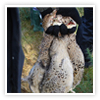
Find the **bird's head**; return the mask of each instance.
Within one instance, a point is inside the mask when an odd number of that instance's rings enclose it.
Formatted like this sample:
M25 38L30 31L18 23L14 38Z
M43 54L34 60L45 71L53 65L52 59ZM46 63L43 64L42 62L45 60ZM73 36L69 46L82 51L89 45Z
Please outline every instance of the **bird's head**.
M46 31L48 27L50 27L53 23L53 21L56 16L57 10L55 8L55 11L54 9L52 13L48 14L44 17L42 25L45 31Z
M70 17L63 17L62 20L62 22L66 25L68 29L70 29L74 27L76 27L76 22Z

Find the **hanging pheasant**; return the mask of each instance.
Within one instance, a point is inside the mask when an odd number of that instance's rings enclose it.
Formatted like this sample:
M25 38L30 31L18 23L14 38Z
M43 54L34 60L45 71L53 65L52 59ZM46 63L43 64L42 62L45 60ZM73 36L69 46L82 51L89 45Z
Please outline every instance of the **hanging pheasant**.
M44 33L44 37L41 44L39 56L37 61L31 70L28 77L22 80L29 82L30 88L34 93L66 93L70 91L74 92L73 91L72 89L76 87L80 82L83 75L84 69L84 58L81 50L77 44L76 41L75 33L67 35L69 34L62 36L60 32L59 31L58 37L56 37L52 34L53 35L49 35ZM49 26L59 25L63 24L62 23L66 25L70 33L70 28L75 27L76 25L75 21L70 17L64 17L60 15L57 15L56 17L56 10L55 10L50 14L46 15L43 20L43 27L45 31L46 31Z

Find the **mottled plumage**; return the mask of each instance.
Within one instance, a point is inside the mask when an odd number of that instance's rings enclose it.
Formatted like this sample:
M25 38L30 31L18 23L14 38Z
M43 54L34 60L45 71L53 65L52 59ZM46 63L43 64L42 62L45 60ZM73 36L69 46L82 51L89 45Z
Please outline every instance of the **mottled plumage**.
M69 34L69 38L68 36L69 40L69 43L67 47L67 49L70 59L72 63L74 72L73 73L74 78L73 85L73 89L80 83L83 76L84 70L84 65L85 65L83 53L82 52L76 41L76 35L74 32L73 34ZM70 17L64 17L63 22L68 28L71 28L75 26L76 24L76 22ZM71 23L69 26L68 22L70 22L67 20L71 20L73 22L72 26Z
M80 83L83 76L84 68L84 57L82 52L80 48L76 42L76 35L74 34L70 34L69 37L70 41L69 42L68 48L67 46L68 53L70 57L73 67L74 73L73 74L74 76L73 89Z
M73 69L72 64L70 60L70 58L68 52L66 52L67 45L69 40L69 39L67 35L63 38L59 38L61 39L55 38L53 41L52 45L50 49L50 54L51 60L49 68L45 73L41 86L41 88L40 88L42 93L65 93L69 92L70 88L72 88L73 84Z
M84 69L84 59L83 54L80 48L76 42L76 36L73 32L73 34L66 35L63 37L62 37L60 32L57 38L56 36L45 34L45 32L44 32L44 36L40 46L40 50L37 62L35 64L31 70L28 77L25 79L24 80L28 81L32 92L37 93L66 93L70 91L70 89L73 93L72 89L76 87L80 82L83 75ZM46 31L47 28L52 25L61 25L62 23L66 25L68 27L66 28L71 28L74 26L76 26L76 24L71 17L64 17L60 15L55 15L56 14L56 10L55 10L50 14L46 15L43 20L43 26L45 31ZM56 16L56 18L54 17ZM72 24L69 24L70 23Z
M39 86L40 85L42 80L43 80L43 77L46 71L48 66L49 66L50 62L50 59L49 50L54 37L55 36L52 36L47 34L46 35L44 31L43 33L43 37L40 47L39 55L37 61L30 71L29 76L25 77L27 78L22 78L23 81L27 81L29 84L29 86L32 91L32 92L36 93L40 93ZM43 22L43 27L45 31L49 26L51 26L51 25L53 21L54 16L55 18L56 11L55 9L52 13L45 16Z

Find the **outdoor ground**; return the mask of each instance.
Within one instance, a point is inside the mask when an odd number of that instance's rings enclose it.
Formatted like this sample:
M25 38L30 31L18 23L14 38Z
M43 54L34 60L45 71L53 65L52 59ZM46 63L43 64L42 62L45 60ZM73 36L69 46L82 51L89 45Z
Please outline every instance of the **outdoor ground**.
M30 70L33 66L37 59L39 50L39 46L41 42L42 38L42 32L34 32L33 30L33 26L31 26L30 15L30 8L19 8L20 12L21 26L21 31L22 39L21 39L23 51L25 56L24 64L22 73L22 77L24 77L28 75ZM85 72L84 73L83 78L80 84L74 89L76 93L92 93L93 91L93 68L91 65L89 68L85 68ZM23 82L22 81L21 86L22 93L31 93L31 91L30 91L28 83ZM77 8L81 17L82 15L83 17L84 13L83 8Z

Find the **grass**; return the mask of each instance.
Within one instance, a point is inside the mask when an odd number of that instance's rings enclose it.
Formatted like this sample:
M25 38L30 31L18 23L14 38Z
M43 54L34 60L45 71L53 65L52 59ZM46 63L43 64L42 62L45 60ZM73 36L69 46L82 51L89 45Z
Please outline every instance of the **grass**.
M30 70L33 66L37 59L39 50L39 46L41 42L42 38L42 32L34 32L33 30L33 26L31 26L30 15L30 8L19 8L20 12L21 26L22 39L21 39L23 51L24 51L25 58L24 63L22 74L22 78L23 77L27 76ZM81 82L74 90L76 93L92 93L93 91L93 67L88 67L90 68L85 68L84 74ZM21 86L22 93L31 93L31 91L30 91L28 83L23 82L22 81ZM84 11L83 8L77 8L77 10L78 10L81 17L84 15Z
M93 67L88 67L90 68L85 68L84 74L81 82L74 90L76 93L93 93Z

